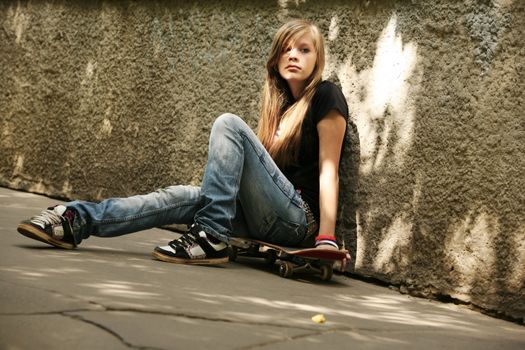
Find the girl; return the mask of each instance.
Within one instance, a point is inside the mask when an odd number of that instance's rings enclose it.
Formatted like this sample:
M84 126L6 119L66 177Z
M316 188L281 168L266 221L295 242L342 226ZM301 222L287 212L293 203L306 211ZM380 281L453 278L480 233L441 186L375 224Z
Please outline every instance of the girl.
M89 236L112 237L171 223L191 225L188 233L164 246L157 246L152 255L162 261L191 264L216 264L228 261L227 246L232 235L241 233L257 239L285 246L304 245L338 248L334 235L337 209L339 184L338 171L348 112L346 101L340 90L334 84L321 80L325 62L323 37L316 26L303 20L294 20L283 25L275 35L267 64L258 135L254 133L242 119L232 114L224 114L215 120L210 134L208 159L201 187L185 186L171 186L146 195L107 199L99 203L76 201L49 208L38 215L19 224L18 231L25 236L42 241L61 248L72 249Z

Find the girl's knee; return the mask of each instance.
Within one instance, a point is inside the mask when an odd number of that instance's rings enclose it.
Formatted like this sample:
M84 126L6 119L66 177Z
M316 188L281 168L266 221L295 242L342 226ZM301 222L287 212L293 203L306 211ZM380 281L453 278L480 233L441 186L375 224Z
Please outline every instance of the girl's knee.
M216 118L216 119L213 126L214 128L227 126L225 127L231 127L240 123L243 123L243 120L241 118L234 114L229 113L225 113Z

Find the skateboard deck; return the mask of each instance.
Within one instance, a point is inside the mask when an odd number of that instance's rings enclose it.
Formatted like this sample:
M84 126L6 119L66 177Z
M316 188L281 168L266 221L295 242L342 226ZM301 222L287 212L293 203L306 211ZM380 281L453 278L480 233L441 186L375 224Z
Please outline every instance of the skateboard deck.
M338 262L342 271L347 264L348 250L341 250L310 248L286 247L253 239L245 238L236 238L231 240L230 255L230 261L235 261L238 256L257 257L264 258L267 263L274 264L278 259L279 267L279 276L289 278L296 272L306 270L310 270L319 273L322 280L329 281L332 276L334 263Z

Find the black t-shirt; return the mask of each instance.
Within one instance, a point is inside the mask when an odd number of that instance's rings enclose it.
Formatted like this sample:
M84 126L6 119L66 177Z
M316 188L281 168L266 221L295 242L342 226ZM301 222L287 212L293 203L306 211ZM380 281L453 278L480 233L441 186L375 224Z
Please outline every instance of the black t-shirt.
M297 164L281 170L288 179L300 193L302 197L309 205L318 223L319 221L319 148L319 138L317 130L317 123L321 120L332 110L337 110L348 121L348 107L344 96L341 90L334 83L327 81L323 81L318 86L302 125L302 132Z

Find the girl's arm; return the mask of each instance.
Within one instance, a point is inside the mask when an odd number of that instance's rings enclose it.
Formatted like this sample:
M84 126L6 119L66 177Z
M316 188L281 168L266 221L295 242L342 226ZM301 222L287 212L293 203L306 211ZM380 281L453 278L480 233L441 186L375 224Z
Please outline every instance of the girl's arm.
M339 163L346 126L346 121L342 115L336 110L331 110L317 125L317 129L319 137L320 198L319 197L320 212L319 235L324 235L335 236L335 230L338 202L339 180L338 172L339 168Z

